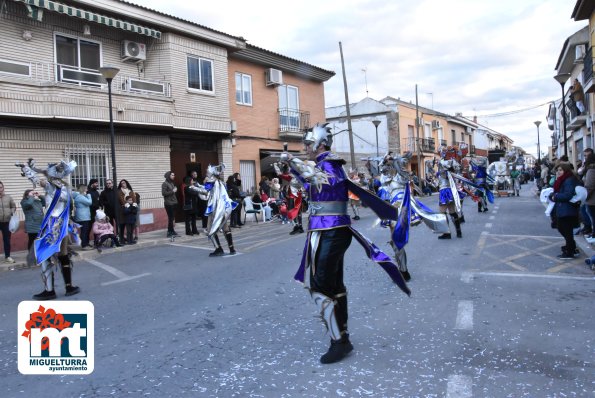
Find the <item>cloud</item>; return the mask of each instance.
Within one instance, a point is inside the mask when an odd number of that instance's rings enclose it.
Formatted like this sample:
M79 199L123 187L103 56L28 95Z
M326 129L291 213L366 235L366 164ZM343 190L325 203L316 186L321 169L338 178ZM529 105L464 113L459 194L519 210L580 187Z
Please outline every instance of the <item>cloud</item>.
M344 93L339 42L342 42L350 102L356 102L366 97L366 79L369 96L378 100L388 96L414 101L416 83L420 105L430 107L433 101L435 110L452 114L460 111L465 115L489 115L533 107L560 98L560 86L553 78L557 59L566 38L586 25L586 21L576 22L570 19L574 2L555 0L510 0L488 1L466 0L403 0L397 1L375 0L303 0L297 3L284 0L257 1L246 7L244 1L234 0L214 2L189 3L185 0L128 0L135 3L186 19L229 34L246 38L249 43L337 73L325 86L325 106L344 105ZM512 138L516 144L535 154L537 137L534 121L541 120L541 147L546 148L550 141L545 118L548 106L503 117L480 117L479 122Z

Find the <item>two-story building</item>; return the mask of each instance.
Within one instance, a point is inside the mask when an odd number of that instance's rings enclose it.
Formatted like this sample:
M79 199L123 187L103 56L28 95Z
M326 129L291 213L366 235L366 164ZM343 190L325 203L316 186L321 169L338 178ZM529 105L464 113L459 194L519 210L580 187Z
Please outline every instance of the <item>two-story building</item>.
M232 125L233 171L240 172L243 192L250 193L257 189L261 176L275 177L273 165L277 160L274 155L282 151L286 143L289 151L298 152L303 150L303 130L317 123L325 123L324 104L324 83L336 73L248 44L245 49L230 54L228 69L230 92Z
M70 181L71 185L87 184L90 178L98 178L101 186L117 171L117 180L127 179L141 198L141 230L162 229L166 223L161 187L166 170L175 171L177 184L193 169L203 177L207 164L225 163L231 171L238 166L232 162L234 141L241 150L244 136L256 132L262 138L268 137L259 126L274 130L277 140L295 139L291 147L297 151L298 133L293 129L286 138L281 132L279 123L295 126L295 117L282 118L280 109L309 111L316 118L324 118L324 97L321 83L334 73L300 63L289 66L290 59L276 54L273 60L259 60L260 54L231 58L233 54L247 49L264 54L268 51L247 47L244 39L211 29L202 25L120 0L7 0L2 3L0 31L4 44L0 48L0 178L9 193L17 200L30 185L13 164L33 157L39 166L67 158L77 160L78 166ZM247 119L254 118L250 125L237 108L235 72L253 74L266 90L264 70L275 67L286 72L286 84L270 88L281 96L281 88L301 87L304 99L296 106L286 97L288 105L283 108L277 96L268 96L266 107L272 115L265 124L258 123L260 108ZM99 70L108 64L120 70L110 84L112 94L108 96L108 84ZM110 113L113 117L116 164L112 163ZM238 158L259 161L261 154L257 151ZM282 149L278 142L262 146L268 149ZM258 72L247 66L257 64ZM238 132L238 138L232 137L232 131ZM310 94L320 99L310 100ZM262 172L255 167L254 174Z

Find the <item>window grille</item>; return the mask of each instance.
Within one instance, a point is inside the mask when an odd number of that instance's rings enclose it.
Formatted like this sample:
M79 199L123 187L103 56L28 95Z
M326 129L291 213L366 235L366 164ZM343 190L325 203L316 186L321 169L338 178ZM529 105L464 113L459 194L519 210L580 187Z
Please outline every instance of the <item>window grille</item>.
M77 167L71 176L71 186L76 189L78 185L83 184L88 185L90 179L94 178L99 181L99 190L104 189L106 179L110 178L109 169L109 159L110 151L109 146L99 145L94 146L68 147L66 150L66 159L77 161Z

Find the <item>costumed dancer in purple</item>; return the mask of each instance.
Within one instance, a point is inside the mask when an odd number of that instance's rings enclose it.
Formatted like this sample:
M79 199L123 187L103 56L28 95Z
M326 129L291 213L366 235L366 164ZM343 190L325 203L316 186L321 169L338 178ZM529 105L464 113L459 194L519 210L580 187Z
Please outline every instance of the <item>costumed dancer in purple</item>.
M49 164L46 170L36 168L34 159L29 159L26 164L19 163L15 164L21 168L22 176L28 177L34 186L40 185L46 190L46 201L50 204L47 210L37 237L34 242L32 255L28 256L29 261L41 266L44 291L32 297L36 300L49 300L57 298L54 288L54 275L57 262L60 266L65 286L66 296L70 296L80 292L80 288L72 284L72 270L73 266L67 243L81 243L76 231L78 226L70 218L71 203L72 201L70 188L64 179L70 175L78 165L75 161L61 161L57 163ZM47 179L40 180L36 174L41 172Z
M461 223L459 215L462 212L461 201L457 187L453 177L461 168L459 161L466 153L465 147L461 150L455 146L449 146L445 148L441 147L439 153L441 158L438 164L438 170L437 175L439 183L439 208L440 212L450 215L455 226L457 238L462 238ZM438 239L451 239L450 231L439 236Z
M351 222L347 207L349 189L355 194L383 219L396 219L396 209L383 201L370 192L361 188L349 180L343 168L345 161L331 152L332 136L329 128L318 124L305 132L304 141L306 151L310 159L315 161L304 162L285 152L281 156L281 161L288 162L292 173L301 181L309 194L310 204L310 212L306 243L300 267L294 278L303 283L310 293L330 334L331 342L328 351L319 359L323 364L333 363L341 360L354 349L349 337L347 324L348 318L347 290L343 280L344 256L354 237L364 248L368 256L385 270L402 291L409 295L410 291L397 267L388 256L351 226Z

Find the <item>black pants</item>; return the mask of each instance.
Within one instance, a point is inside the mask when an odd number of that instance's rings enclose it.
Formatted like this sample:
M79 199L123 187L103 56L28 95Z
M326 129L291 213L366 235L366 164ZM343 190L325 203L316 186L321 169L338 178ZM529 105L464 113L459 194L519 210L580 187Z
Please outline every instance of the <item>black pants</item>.
M197 221L197 216L195 211L186 211L185 214L185 233L188 234L194 234L198 233L196 221Z
M39 233L27 233L28 237L28 247L27 245L28 250L30 250L38 234Z
M234 226L238 226L242 225L241 219L241 215L242 203L241 199L237 199L233 201L237 201L238 205L232 212L230 217L231 225Z
M574 237L573 229L577 224L577 217L571 217L559 217L557 220L557 229L562 236L565 240L565 250L562 251L567 254L573 255L575 251L576 247L576 243Z
M10 257L11 251L11 233L9 229L9 222L0 222L0 229L2 233L3 241L4 253L6 258Z
M76 221L77 223L81 225L80 233L81 245L82 247L86 247L90 246L89 243L89 236L91 229L91 222L92 221L89 220L85 221Z
M173 234L174 230L174 226L175 216L174 216L176 205L165 205L165 209L168 217L168 232Z
M338 325L341 331L346 331L348 315L347 307L346 288L343 281L344 271L344 256L351 243L352 235L350 228L336 228L319 232L321 233L318 249L315 255L315 264L316 268L314 273L310 275L310 282L312 290L319 292L332 299L337 299L336 313ZM341 298L335 298L340 294Z

